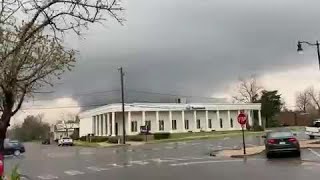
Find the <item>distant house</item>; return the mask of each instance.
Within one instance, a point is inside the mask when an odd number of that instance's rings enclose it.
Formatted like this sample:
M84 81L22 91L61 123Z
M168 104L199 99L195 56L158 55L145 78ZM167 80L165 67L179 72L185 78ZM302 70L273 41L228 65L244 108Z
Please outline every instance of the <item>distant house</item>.
M70 137L74 134L78 134L79 132L79 123L71 122L66 122L62 121L62 122L57 123L51 126L51 130L50 130L52 135L52 139L55 140L65 137Z

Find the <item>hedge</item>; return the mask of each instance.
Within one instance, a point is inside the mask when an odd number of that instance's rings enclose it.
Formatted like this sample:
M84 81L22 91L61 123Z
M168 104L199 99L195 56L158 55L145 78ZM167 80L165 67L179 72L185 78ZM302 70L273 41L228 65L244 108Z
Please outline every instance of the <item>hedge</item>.
M127 141L144 141L145 137L144 139L144 136L140 135L135 135L131 136L127 136Z
M162 132L164 133L154 133L154 135L153 135L155 140L166 139L170 138L170 133L166 132Z
M108 138L108 142L114 144L118 144L118 141L119 137L115 137L117 136L113 137L110 137Z
M91 138L91 142L104 142L108 141L108 137L100 136L92 136L94 137L90 136L92 137L82 136L80 137L80 141L89 141Z

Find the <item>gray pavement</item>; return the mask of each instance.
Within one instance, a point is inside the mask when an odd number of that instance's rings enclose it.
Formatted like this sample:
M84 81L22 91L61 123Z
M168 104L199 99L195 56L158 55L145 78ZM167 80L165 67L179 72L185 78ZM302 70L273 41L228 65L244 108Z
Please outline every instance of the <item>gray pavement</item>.
M245 159L232 159L208 156L209 152L214 149L219 149L240 147L242 143L240 137L231 138L174 143L158 144L150 144L142 146L132 147L110 148L59 147L55 145L43 145L32 143L25 143L27 152L22 157L7 157L5 163L7 171L11 169L15 164L19 164L19 168L22 174L28 175L32 179L95 179L137 179L141 180L148 179L183 179L185 180L198 178L203 179L259 179L278 179L282 178L301 179L317 179L320 168L320 150L314 149L303 149L301 158L290 157L267 160L264 154L262 154ZM255 145L264 143L259 137L251 136L246 138L247 144ZM304 138L303 133L301 135L300 139Z

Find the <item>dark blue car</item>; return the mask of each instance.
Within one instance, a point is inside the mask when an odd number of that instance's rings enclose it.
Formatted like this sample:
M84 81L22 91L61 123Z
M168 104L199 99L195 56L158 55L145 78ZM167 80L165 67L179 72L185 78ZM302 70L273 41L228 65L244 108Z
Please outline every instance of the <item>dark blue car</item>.
M25 152L25 148L23 144L20 142L15 140L11 140L9 141L5 141L4 146L4 151L5 155L12 155L19 156L20 154Z

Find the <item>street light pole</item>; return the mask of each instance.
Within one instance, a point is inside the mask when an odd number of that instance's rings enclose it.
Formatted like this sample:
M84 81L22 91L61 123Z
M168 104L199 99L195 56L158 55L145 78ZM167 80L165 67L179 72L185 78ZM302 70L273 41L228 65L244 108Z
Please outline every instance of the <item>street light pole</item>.
M124 97L124 83L123 76L124 78L123 68L121 67L119 68L121 80L121 93L122 109L122 116L123 124L122 122L123 126L122 126L123 128L123 144L126 144L126 137L125 122L125 112Z
M306 44L310 46L316 46L317 50L318 61L319 65L319 70L320 68L320 50L319 45L320 47L319 41L316 41L316 43L312 43L305 41L298 41L298 45L297 43L298 49L296 50L300 53L298 54L302 54L303 52L302 44Z

